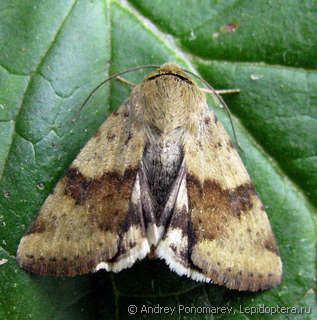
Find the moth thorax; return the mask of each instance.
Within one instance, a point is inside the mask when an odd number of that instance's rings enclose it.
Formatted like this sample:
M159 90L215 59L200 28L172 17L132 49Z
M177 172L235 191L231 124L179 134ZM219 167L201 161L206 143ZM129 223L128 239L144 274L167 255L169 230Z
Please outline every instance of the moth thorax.
M169 132L175 129L186 125L191 114L194 110L198 100L203 98L198 88L194 85L181 80L173 76L165 75L154 79L143 82L141 91L143 96L144 110L144 120L151 126L155 127L162 132Z

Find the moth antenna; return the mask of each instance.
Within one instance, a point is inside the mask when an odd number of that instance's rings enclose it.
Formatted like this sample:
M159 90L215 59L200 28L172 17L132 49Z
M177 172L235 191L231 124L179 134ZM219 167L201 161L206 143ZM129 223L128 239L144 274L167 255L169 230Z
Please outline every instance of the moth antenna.
M77 119L78 115L86 104L90 99L96 92L96 91L106 83L111 80L115 78L119 77L122 79L120 76L127 73L140 70L142 69L151 68L159 68L159 66L157 65L143 65L141 66L133 67L113 74L106 79L101 82L94 88L83 102L80 107L78 111L75 119Z
M218 92L204 79L198 75L186 69L181 69L185 72L195 77L205 84L206 87L215 95L219 102L224 108L226 111L229 118L230 124L232 128L233 135L234 137L235 143L239 150L242 150L238 142L237 136L234 127L231 115L230 110L225 102ZM240 90L238 91L234 91L236 92L240 92Z

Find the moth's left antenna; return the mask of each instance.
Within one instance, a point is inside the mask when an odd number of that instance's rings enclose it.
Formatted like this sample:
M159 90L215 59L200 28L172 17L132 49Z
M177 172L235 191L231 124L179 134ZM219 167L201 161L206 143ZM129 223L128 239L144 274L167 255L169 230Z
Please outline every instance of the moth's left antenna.
M109 81L119 76L130 72L137 71L142 69L151 68L159 68L159 66L157 65L144 65L140 66L129 68L123 71L113 74L106 79L104 80L100 83L94 88L83 102L77 112L76 119L77 117L83 108L86 104L99 88Z

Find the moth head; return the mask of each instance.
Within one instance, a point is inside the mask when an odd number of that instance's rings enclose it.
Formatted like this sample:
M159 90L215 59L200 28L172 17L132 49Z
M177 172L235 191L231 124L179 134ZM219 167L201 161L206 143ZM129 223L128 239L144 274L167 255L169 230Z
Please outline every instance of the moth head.
M167 133L177 128L186 126L190 121L191 116L197 113L197 108L202 108L205 97L198 87L188 75L179 67L171 62L163 65L144 79L140 86L140 93L143 106L144 118L145 123L150 126L163 133Z

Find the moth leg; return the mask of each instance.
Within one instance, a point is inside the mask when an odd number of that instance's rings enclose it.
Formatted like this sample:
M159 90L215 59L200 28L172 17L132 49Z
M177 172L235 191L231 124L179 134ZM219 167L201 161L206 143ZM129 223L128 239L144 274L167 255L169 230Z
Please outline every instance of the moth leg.
M117 76L116 79L127 85L132 86L130 87L135 87L136 85L136 84L120 76Z
M214 90L214 91L208 88L198 88L202 91L208 94L215 94L213 93L220 94L227 94L236 93L240 93L240 89L226 89Z

